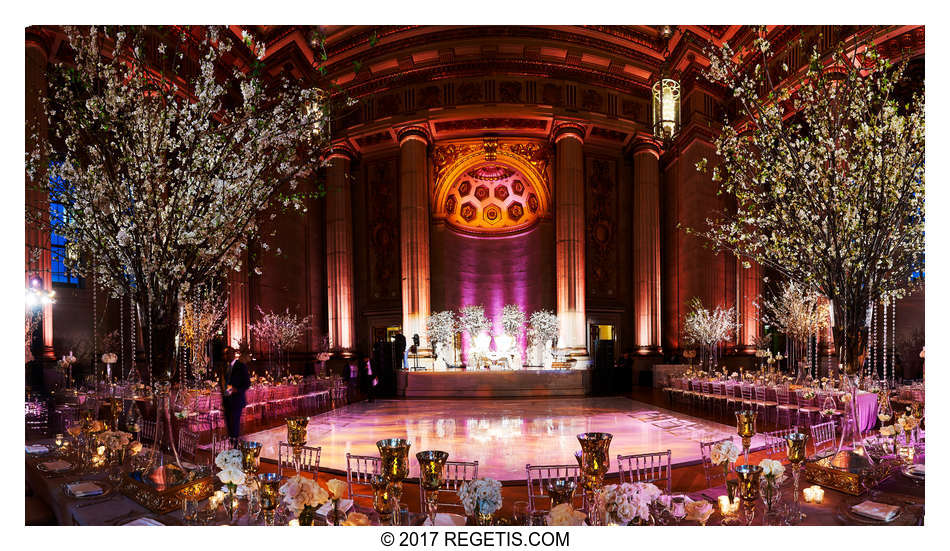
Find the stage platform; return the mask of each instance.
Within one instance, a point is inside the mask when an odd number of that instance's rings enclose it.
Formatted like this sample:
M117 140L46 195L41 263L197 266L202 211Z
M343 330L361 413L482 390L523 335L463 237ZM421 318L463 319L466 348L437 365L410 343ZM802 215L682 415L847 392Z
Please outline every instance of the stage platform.
M458 397L486 398L490 397L503 398L568 396L584 396L590 392L590 371L583 369L528 369L526 370L459 370L437 371L401 371L397 373L397 394L404 397L423 398Z
M448 451L451 460L479 461L479 477L491 477L509 484L524 484L526 464L576 464L574 453L580 448L575 435L590 431L608 432L614 435L610 450L610 476L617 472L616 456L671 449L673 466L696 464L701 460L698 442L735 436L735 427L696 418L622 397L557 398L448 400L433 399L381 400L353 404L311 418L308 427L308 445L322 447L320 469L345 476L347 453L378 456L375 441L385 438L399 437L410 439L410 478L419 477L415 452L426 450ZM276 428L248 435L247 439L262 442L262 460L275 462L278 442L286 439L286 427ZM753 438L753 450L763 446L762 436Z

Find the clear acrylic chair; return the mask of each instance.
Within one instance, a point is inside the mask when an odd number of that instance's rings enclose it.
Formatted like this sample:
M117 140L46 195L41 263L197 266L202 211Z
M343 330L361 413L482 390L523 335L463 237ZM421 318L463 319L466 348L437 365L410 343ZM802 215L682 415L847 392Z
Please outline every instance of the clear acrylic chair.
M300 470L311 473L316 477L319 471L320 458L321 454L321 447L303 446L301 449ZM285 442L280 441L278 447L278 475L283 476L284 469L294 473L293 456L293 447Z
M787 420L785 426L790 427L792 426L791 420L794 413L797 421L798 411L798 405L792 404L787 386L779 384L776 388L776 403L777 401L776 412L777 416L776 421L778 425L781 425L781 421L783 414Z
M671 492L671 449L660 452L654 452L617 456L621 482L634 482L663 483L657 485L668 494Z
M474 480L478 478L478 461L469 462L459 461L446 461L444 469L444 477L445 483L439 494L438 506L440 511L446 508L459 509L464 509L457 497L459 489L463 483ZM420 511L426 511L426 497L427 493L425 489L420 487ZM455 496L454 500L447 502L443 500L446 496Z
M725 484L725 476L722 465L713 465L710 457L712 448L720 442L731 441L735 444L734 437L730 436L722 439L704 442L699 442L704 473L706 480L707 488Z
M836 446L836 424L834 420L816 424L809 426L814 452L818 454L827 448Z
M785 457L787 453L786 436L797 431L797 427L777 430L762 433L766 444L765 451L768 456L773 459L776 457L780 458Z
M526 464L526 478L528 490L528 502L530 511L550 510L550 499L546 491L546 486L549 481L560 479L566 479L573 480L576 484L574 495L574 502L575 508L580 508L584 500L581 484L580 467L576 465L534 465ZM547 500L547 506L542 508L540 501Z
M381 459L377 456L365 456L346 453L347 465L347 481L349 498L355 501L358 498L368 498L371 503L374 497L372 491L372 482L373 476L381 474ZM359 493L353 484L363 485L370 488L369 493Z
M183 459L193 463L195 463L196 452L198 443L198 434L190 430L184 429L180 429L178 433L178 441L177 443L179 456Z

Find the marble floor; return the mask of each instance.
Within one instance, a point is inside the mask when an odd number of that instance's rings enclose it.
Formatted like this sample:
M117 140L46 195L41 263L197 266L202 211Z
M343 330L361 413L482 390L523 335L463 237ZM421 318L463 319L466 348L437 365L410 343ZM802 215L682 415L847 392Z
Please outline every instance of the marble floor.
M381 438L407 437L412 444L410 454L429 449L448 451L452 460L479 461L479 475L505 481L524 481L526 464L575 464L574 453L579 447L576 437L578 433L593 431L612 433L611 456L672 449L673 466L698 462L700 458L698 442L735 435L735 426L728 426L621 397L585 397L581 398L495 399L448 400L444 399L382 400L352 404L311 418L308 427L308 444L322 446L320 469L346 473L346 452L363 455L379 455L374 443ZM276 461L278 442L286 439L286 428L278 427L245 436L263 443L262 458ZM418 477L418 465L413 459L410 477ZM761 437L756 436L752 445L753 449L763 446Z

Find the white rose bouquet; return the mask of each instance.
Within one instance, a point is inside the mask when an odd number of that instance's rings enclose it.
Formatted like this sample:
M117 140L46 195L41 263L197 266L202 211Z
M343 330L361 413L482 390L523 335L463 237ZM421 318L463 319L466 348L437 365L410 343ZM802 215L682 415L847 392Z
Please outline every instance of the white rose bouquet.
M320 486L315 480L298 475L289 479L284 485L280 487L279 492L282 496L282 501L295 516L299 516L304 511L305 507L310 507L315 508L325 503L329 498L329 493Z
M637 482L609 485L604 488L604 497L605 509L610 519L622 525L626 525L637 519L649 523L651 506L663 493L654 484Z
M235 449L221 451L215 458L215 465L221 470L216 474L220 481L228 486L229 492L233 495L238 485L245 483L245 475L243 471L243 464L241 452Z
M502 503L501 488L501 483L495 479L487 478L483 478L463 483L460 487L458 493L459 499L463 506L467 515L482 514L490 515L496 512L500 508Z
M710 460L713 465L717 465L722 467L724 472L724 481L728 481L729 470L730 464L734 463L737 461L740 450L738 446L730 439L716 444L710 449Z
M760 487L764 502L770 511L779 493L779 487L785 479L785 468L780 461L769 459L764 459L758 464L762 469L762 478Z
M552 508L547 518L549 526L579 526L583 525L586 519L586 515L584 512L575 510L570 503L562 503Z

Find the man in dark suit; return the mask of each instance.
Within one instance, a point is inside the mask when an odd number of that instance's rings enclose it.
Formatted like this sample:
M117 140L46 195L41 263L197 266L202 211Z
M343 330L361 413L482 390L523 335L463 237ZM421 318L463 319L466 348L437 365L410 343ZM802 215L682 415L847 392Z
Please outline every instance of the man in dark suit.
M246 392L250 385L250 374L247 366L240 361L240 353L233 348L229 347L224 350L224 356L227 363L222 381L222 401L229 438L232 448L237 448L241 428L240 423L243 410L246 405Z

